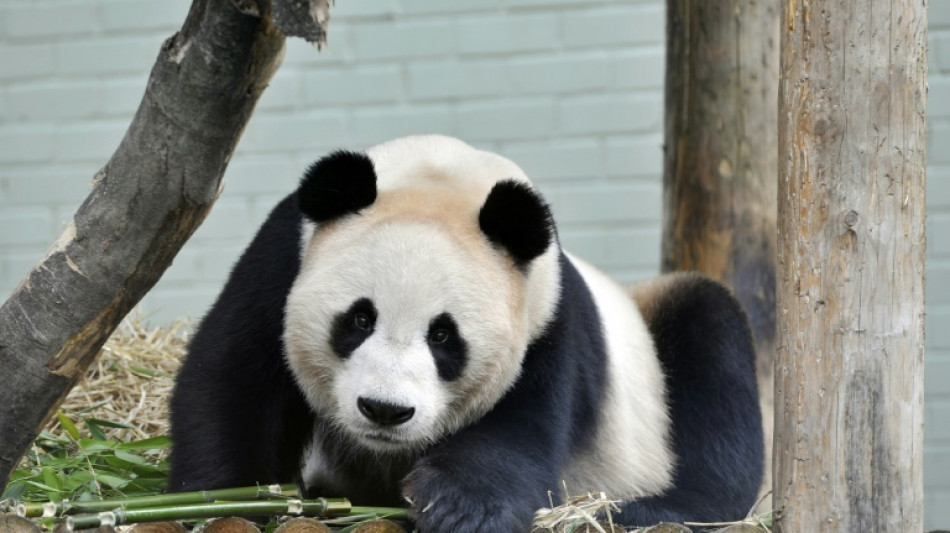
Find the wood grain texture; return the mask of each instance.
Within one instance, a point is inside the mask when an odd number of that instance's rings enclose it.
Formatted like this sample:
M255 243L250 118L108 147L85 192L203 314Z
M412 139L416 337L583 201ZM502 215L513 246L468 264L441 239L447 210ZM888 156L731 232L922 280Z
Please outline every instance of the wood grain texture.
M780 155L778 273L779 338L775 382L774 502L779 512L774 526L777 532L826 531L910 532L922 530L922 461L925 239L924 231L925 201L926 0L783 0L779 140Z
M711 2L695 0L669 0L667 4L667 48L665 122L664 203L662 251L662 271L698 270L731 286L749 315L760 354L760 374L770 377L775 335L775 233L777 154L776 143L778 68L778 0L734 0Z
M205 217L219 193L222 174L254 106L282 57L284 37L269 22L269 1L259 0L257 14L247 14L247 3L224 0L194 0L182 30L167 40L161 48L138 111L113 157L95 177L92 190L61 237L0 309L0 365L3 375L0 399L0 486L5 485L10 472L44 423L88 366L120 320L157 281L182 245Z

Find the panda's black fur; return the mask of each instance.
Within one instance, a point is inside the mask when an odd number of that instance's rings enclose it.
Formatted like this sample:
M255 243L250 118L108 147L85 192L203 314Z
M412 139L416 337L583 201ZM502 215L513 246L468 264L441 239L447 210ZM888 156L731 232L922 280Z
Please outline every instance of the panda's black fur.
M283 337L287 296L301 269L302 223L315 209L329 212L327 219L356 215L376 197L342 198L339 203L308 205L312 180L304 180L301 190L279 202L236 265L220 296L198 327L179 375L171 404L173 449L169 491L184 491L300 480L301 465L312 445L335 467L336 479L308 488L313 495L349 497L355 504L400 505L409 496L420 532L528 532L534 510L548 505L548 491L560 491L562 470L572 454L593 445L597 423L611 423L601 417L607 380L606 349L601 316L587 284L564 253L559 251L560 293L551 322L527 348L516 383L486 415L423 450L402 454L380 454L355 447L339 429L311 409L286 361ZM666 377L671 442L676 458L671 489L623 504L620 522L641 526L662 521L718 521L742 518L755 501L762 473L762 436L755 377L754 351L745 317L736 300L719 284L699 276L683 274L638 297ZM521 270L545 248L537 235L554 231L546 206L533 190L518 185L502 186L480 224L489 240L506 250ZM341 154L331 161L334 173L366 173L365 156ZM522 232L511 230L522 224L545 225ZM525 219L509 210L538 210ZM600 490L596 487L568 487L577 491Z

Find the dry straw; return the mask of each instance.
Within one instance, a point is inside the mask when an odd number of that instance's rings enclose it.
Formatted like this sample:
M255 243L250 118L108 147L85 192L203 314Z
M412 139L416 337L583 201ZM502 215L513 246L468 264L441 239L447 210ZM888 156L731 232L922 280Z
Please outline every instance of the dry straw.
M168 434L168 401L173 385L174 375L184 354L191 327L191 321L179 320L167 327L149 327L139 312L135 311L124 320L103 347L96 361L91 365L82 381L69 394L60 408L69 413L128 424L132 429L101 427L109 440L124 441L148 438ZM47 429L56 434L63 433L55 417Z

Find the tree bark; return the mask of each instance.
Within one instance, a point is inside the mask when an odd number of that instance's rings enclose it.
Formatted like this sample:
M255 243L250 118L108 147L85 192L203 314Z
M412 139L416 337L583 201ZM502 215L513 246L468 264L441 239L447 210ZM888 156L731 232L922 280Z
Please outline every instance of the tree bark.
M667 14L666 106L662 271L698 270L731 286L750 317L759 351L761 371L771 379L771 364L775 335L774 289L775 285L775 231L777 156L776 143L778 68L778 6L776 0L732 0L721 2L669 0Z
M697 270L730 286L749 316L757 348L759 383L765 430L766 459L769 464L772 435L772 394L775 342L775 248L777 165L777 123L779 0L668 0L665 122L664 211L662 245L662 271ZM771 486L768 474L763 486Z
M223 172L255 104L282 58L284 36L271 24L269 0L194 0L182 30L164 43L152 71L143 100L116 153L95 177L93 188L64 233L0 309L0 367L4 370L0 393L0 487L4 486L13 467L51 414L86 369L117 324L159 278L183 244L205 217L219 193Z
M779 532L820 531L922 531L922 458L925 236L924 232L925 198L926 0L785 0L782 13L779 147L780 155L778 277L779 340L776 373L776 428L774 471L775 530Z

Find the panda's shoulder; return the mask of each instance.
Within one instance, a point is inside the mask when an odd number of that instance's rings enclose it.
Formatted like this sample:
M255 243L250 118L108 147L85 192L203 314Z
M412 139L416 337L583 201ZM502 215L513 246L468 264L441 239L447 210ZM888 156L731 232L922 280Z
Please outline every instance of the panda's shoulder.
M224 289L212 307L209 315L225 312L228 316L251 315L262 312L275 315L282 313L286 297L299 271L302 245L303 218L297 205L296 194L291 194L282 199L271 211L233 268ZM260 320L259 316L248 316L247 320Z

